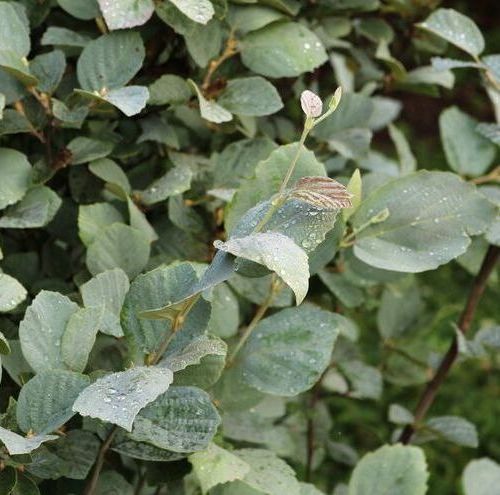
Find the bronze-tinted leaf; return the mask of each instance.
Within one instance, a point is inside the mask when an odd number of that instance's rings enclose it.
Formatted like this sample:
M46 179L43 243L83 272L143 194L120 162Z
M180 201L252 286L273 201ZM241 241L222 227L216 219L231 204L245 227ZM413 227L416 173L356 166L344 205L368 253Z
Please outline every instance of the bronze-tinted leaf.
M345 186L333 179L326 177L312 176L310 177L304 177L298 180L291 192L291 197L304 201L326 210L337 210L343 208L347 208L352 206L351 198L352 196L347 190Z

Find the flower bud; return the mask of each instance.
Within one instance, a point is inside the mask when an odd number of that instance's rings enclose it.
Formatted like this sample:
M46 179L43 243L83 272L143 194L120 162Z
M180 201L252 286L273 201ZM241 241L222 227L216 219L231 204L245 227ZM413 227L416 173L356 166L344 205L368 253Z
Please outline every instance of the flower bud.
M322 112L322 102L318 95L308 90L302 92L300 100L302 109L307 117L311 117L315 118L320 116Z

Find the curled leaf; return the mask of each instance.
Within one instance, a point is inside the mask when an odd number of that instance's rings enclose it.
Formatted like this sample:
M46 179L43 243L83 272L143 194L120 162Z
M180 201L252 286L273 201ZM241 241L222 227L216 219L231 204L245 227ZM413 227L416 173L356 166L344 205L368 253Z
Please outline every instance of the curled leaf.
M348 192L345 186L333 179L327 177L315 176L305 177L298 180L291 192L290 197L298 199L323 209L326 210L337 210L343 208L348 208L352 206L351 198L352 194Z

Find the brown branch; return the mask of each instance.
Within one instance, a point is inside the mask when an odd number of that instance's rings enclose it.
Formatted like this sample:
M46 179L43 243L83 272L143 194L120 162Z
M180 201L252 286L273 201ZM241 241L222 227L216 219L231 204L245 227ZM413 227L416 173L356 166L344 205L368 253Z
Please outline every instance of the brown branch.
M470 182L475 184L477 185L492 182L500 182L500 166L497 166L497 167L487 174L483 176L472 179Z
M226 43L225 49L219 58L212 60L209 64L208 69L203 81L201 88L204 93L208 90L211 84L211 80L214 74L217 70L225 61L233 56L238 53L237 39L233 35L232 31Z
M457 338L455 337L436 372L433 378L427 385L419 401L415 411L413 423L406 426L400 436L399 441L404 444L409 444L417 426L424 418L427 412L433 403L440 387L445 380L451 368L458 356L458 345ZM500 247L491 245L488 250L485 256L479 272L476 276L464 308L458 322L458 328L461 333L465 335L469 330L478 305L482 295L486 287L487 280L494 269L500 255Z
M84 492L84 495L93 495L96 489L100 473L104 464L105 456L113 441L115 436L118 431L118 427L114 426L102 444L99 451L92 475L92 476L87 485Z

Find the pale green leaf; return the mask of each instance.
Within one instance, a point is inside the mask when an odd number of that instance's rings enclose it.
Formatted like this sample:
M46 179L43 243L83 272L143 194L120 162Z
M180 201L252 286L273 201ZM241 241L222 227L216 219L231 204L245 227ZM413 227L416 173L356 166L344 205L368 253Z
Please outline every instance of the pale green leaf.
M123 223L124 219L120 212L115 207L108 203L94 203L96 204L84 205L79 206L78 222L79 236L83 243L88 246L95 240L103 229L115 223Z
M141 231L122 224L116 223L102 230L92 244L88 247L86 260L89 271L94 275L113 268L120 268L124 270L131 279L138 275L146 265L148 261L150 252L150 245L149 240L144 237Z
M463 175L475 176L479 176L486 172L496 156L496 149L495 145L477 131L477 121L456 107L450 107L442 112L439 119L441 138L444 149L449 166L456 172Z
M417 162L415 157L412 152L408 141L406 137L403 132L394 125L390 124L389 127L389 134L396 148L400 164L401 176L415 171L417 167Z
M189 86L185 80L178 76L173 74L165 74L155 81L149 86L149 94L150 94L148 103L151 105L178 105L187 102L191 96L191 91Z
M104 306L99 307L81 308L71 315L64 333L61 340L61 352L64 363L69 369L80 372L85 370L90 353L94 345L98 331L101 325L101 321L104 311Z
M243 63L251 70L259 74L273 78L294 77L312 71L327 61L327 55L321 42L317 36L302 24L291 22L275 23L253 32L245 36L241 42L241 53Z
M14 204L22 198L31 184L32 168L25 155L15 150L7 148L0 148L0 174L2 178L0 182L0 210L9 205Z
M64 74L66 67L66 60L63 52L59 50L56 50L40 55L34 58L30 65L30 69L32 73L38 80L38 89L45 93L51 94L56 90L60 83Z
M2 427L0 427L0 440L5 446L10 455L15 455L28 454L39 447L42 443L57 439L58 437L54 435L39 435L26 438ZM23 495L21 492L19 495Z
M0 313L10 311L14 309L22 302L26 299L27 291L18 280L11 276L4 273L0 272Z
M163 201L171 196L177 195L187 191L190 187L193 176L192 170L187 166L176 166L149 185L147 189L138 193L141 201L148 206Z
M14 3L2 1L0 4L0 50L7 50L16 53L20 58L25 57L30 53L30 37L29 28L23 7L21 7L23 16L18 13Z
M262 392L276 395L293 396L311 388L328 365L339 330L338 321L333 314L310 305L304 305L297 308L289 308L264 319L256 327L242 350L235 369L248 384Z
M427 490L428 473L424 454L421 448L399 445L385 446L364 456L356 466L352 474L349 486L348 495L364 495L368 493L372 495L424 495Z
M122 427L128 431L132 431L132 424L139 411L167 390L173 379L173 373L166 368L141 366L121 372L113 373L99 379L80 393L73 406L73 411L77 412L84 416L88 416L112 423Z
M373 192L362 204L352 218L354 229L366 226L357 234L353 253L364 262L377 268L405 272L418 272L433 269L465 252L470 242L469 236L480 234L487 229L493 218L494 210L476 190L473 186L464 182L456 175L444 172L435 172L421 171L387 183ZM382 212L389 215L383 222L373 223Z
M478 56L484 49L485 44L484 39L477 25L468 17L453 9L438 8L426 20L418 25L421 28L431 32L458 47L473 56Z
M491 459L484 457L484 458L473 460L468 463L462 475L462 484L465 495L498 495L500 492L500 465Z
M198 87L193 81L189 80L189 82L194 89L196 93L198 99L201 117L211 122L216 123L222 123L227 122L232 120L233 118L232 114L227 110L213 101L206 99Z
M181 371L190 366L200 364L200 362L205 356L212 355L221 356L225 357L227 352L227 344L222 340L216 337L208 335L203 335L191 341L183 348L176 351L166 353L165 357L161 360L160 365L165 367L175 372Z
M105 96L104 99L116 107L127 116L132 116L138 114L144 109L149 98L149 92L147 87L141 86L127 86L127 87L110 90Z
M107 25L110 30L130 28L145 24L151 17L154 11L154 5L153 0L98 0L99 5Z
M297 305L301 303L305 297L308 290L309 269L307 253L288 237L276 232L254 233L245 237L232 237L227 241L214 243L216 248L263 265L278 274L281 279L294 291Z
M117 337L123 336L123 331L120 324L120 314L123 303L130 286L128 278L125 272L120 267L102 272L81 286L80 289L84 305L89 308L102 308L104 312L101 318L99 330L110 335Z
M61 340L71 315L77 311L78 306L65 296L55 292L41 291L36 297L26 311L24 318L20 323L19 334L23 355L32 368L37 372L53 369L65 369L61 353Z
M213 16L215 12L212 3L208 0L169 0L172 4L176 6L181 12L194 22L202 24L207 24Z
M87 44L78 60L77 67L78 80L84 90L101 92L123 87L134 77L141 67L145 56L144 44L139 33L131 31L121 31L103 35Z
M203 493L207 493L212 488L217 485L243 479L250 469L250 465L231 452L222 448L212 442L206 450L194 453L188 458L200 483Z
M275 87L267 80L258 76L228 80L227 86L221 94L217 101L221 105L232 113L239 115L254 116L261 116L273 114L280 110L283 106L280 96Z
M440 437L459 445L475 448L479 446L477 431L475 425L461 417L453 416L440 416L429 419L426 423L425 427L430 429L431 433L436 434Z
M51 189L45 186L36 186L28 191L21 201L9 207L0 219L0 227L20 229L44 227L54 218L62 203L61 198Z

